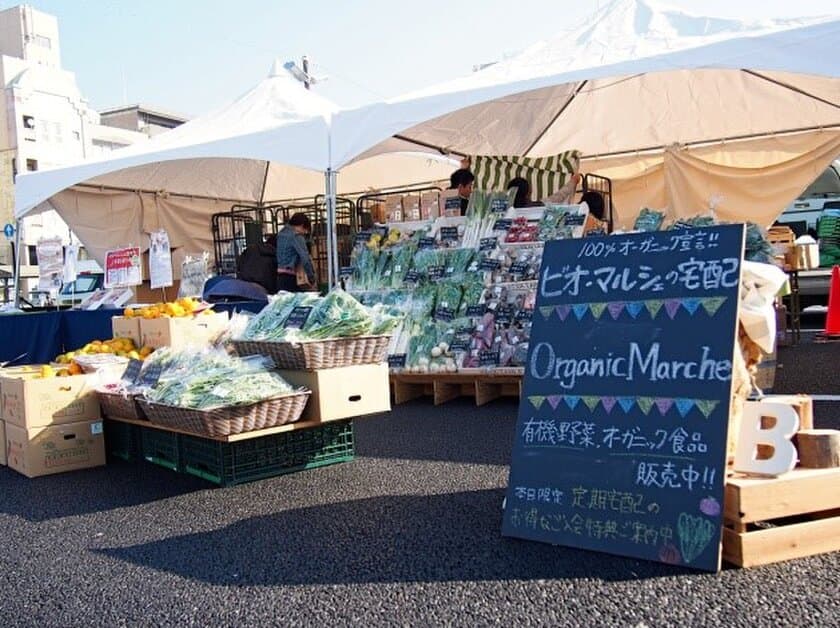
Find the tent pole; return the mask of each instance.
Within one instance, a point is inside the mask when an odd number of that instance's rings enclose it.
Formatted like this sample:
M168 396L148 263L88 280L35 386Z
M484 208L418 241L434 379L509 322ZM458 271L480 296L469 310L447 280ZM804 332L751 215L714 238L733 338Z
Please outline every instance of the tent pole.
M17 219L15 224L16 228L15 232L14 257L14 293L13 304L14 308L18 308L20 301L20 277L21 255L21 232L23 224L21 219Z
M325 174L326 229L326 236L328 264L328 274L327 285L330 290L338 284L338 265L335 206L336 208L336 173L328 168Z

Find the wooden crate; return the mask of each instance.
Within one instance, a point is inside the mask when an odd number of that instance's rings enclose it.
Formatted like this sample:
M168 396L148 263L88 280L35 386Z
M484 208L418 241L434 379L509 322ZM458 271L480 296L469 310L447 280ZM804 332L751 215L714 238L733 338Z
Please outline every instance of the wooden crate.
M840 550L840 469L798 469L777 478L749 478L737 475L726 479L725 496L723 542L723 558L733 564L743 567L755 566Z
M478 407L501 397L520 397L521 391L522 375L504 375L457 373L435 374L399 374L391 374L391 382L394 398L394 404L397 405L424 396L431 396L436 406L459 397L474 397Z

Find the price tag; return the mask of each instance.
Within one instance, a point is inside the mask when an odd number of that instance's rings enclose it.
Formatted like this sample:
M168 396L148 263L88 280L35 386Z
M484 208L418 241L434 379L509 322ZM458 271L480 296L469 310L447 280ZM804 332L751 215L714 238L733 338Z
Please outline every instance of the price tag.
M481 252L485 252L494 250L498 245L498 237L487 237L480 239L479 250Z
M526 309L522 309L517 311L514 318L516 322L530 322L532 317L533 310Z
M457 338L452 340L449 347L451 352L464 352L469 351L470 347L470 339L463 339Z
M345 278L348 277L352 276L355 270L355 267L351 266L340 267L340 276Z
M587 231L584 235L584 237L597 237L606 235L606 234L603 228L595 228Z
M461 206L461 201L460 197L450 197L445 200L444 205L444 209L446 214L455 213L460 216Z
M156 386L159 380L163 370L162 364L154 364L143 370L140 376L139 384L150 387Z
M582 226L585 221L585 214L581 213L575 213L573 214L567 214L564 216L563 223L564 226Z
M479 267L479 263L477 260L473 260L469 265L466 271L473 272L477 271Z
M473 325L469 326L463 326L456 329L455 333L459 336L471 336L476 331L476 327Z
M454 311L450 308L445 308L439 307L435 309L434 319L448 322L454 319Z
M135 359L130 359L121 379L123 381L130 384L136 382L139 375L140 375L143 363L139 360Z
M490 208L493 213L503 213L507 211L509 207L509 202L507 198L496 198L491 200Z
M388 365L391 368L404 368L406 365L406 354L396 354L392 355L389 355L387 359Z
M499 362L499 351L479 351L479 364L481 367L494 366L498 366Z
M498 270L501 266L501 261L496 259L486 258L482 259L479 265L479 270L486 271L493 271Z
M440 228L440 238L441 242L447 242L458 241L459 238L457 226L445 226Z
M483 316L486 311L486 306L483 304L479 304L477 305L472 305L467 307L465 312L466 316L471 317L478 317Z
M499 308L495 314L495 322L498 324L510 324L513 319L513 312L511 306L505 306L500 308Z
M437 280L443 278L445 270L443 266L437 265L428 267L427 271L427 275L430 280Z
M512 224L512 219L499 219L495 221L493 227L493 231L501 231L505 232L509 230Z
M293 308L286 320L283 327L290 329L298 329L302 328L312 310L312 306L298 306Z
M520 276L528 274L530 270L530 264L527 262L523 262L514 262L511 266L509 271L511 275Z
M436 243L434 238L428 237L421 237L418 242L418 249L422 250L425 249L431 249L435 248Z
M415 270L410 270L406 272L403 281L406 283L417 283L420 278L420 274Z

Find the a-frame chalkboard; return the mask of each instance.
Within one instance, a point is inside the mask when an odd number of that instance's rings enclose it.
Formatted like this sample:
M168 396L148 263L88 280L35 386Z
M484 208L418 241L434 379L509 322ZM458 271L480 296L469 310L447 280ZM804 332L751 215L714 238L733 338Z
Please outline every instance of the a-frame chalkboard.
M595 550L715 571L719 569L727 436L744 232L743 224L714 227L547 242L543 260L503 518L503 535Z

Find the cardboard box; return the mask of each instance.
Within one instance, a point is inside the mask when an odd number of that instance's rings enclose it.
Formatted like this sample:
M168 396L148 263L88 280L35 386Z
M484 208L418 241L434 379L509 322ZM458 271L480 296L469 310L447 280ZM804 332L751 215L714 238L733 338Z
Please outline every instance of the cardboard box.
M0 403L3 419L8 425L12 424L27 428L94 420L100 417L98 400L91 376L81 375L66 377L37 378L37 372L17 375L4 375L0 387Z
M137 347L141 347L140 318L130 318L123 316L114 316L112 319L112 336L115 338L128 338L132 340Z
M27 375L32 376L38 372L39 366L26 365L28 366L8 367L0 369L0 420L4 419L2 396L3 382L5 378L10 378L19 377Z
M6 425L5 445L8 466L29 478L104 465L106 461L102 420L26 429L15 425Z
M820 260L818 244L796 244L789 248L785 255L785 261L793 270L809 270L818 268L820 264Z
M6 455L6 446L5 429L5 425L3 421L0 421L0 465L4 466L7 464Z
M199 315L194 317L172 318L140 319L140 339L142 345L157 348L167 346L178 349L193 345L206 345L227 325L228 317L227 312L221 312L208 315Z
M311 371L302 371L280 370L281 376L294 386L304 386L313 391L300 420L319 421L325 422L344 419L367 414L391 411L390 400L389 373L387 364L372 364Z

